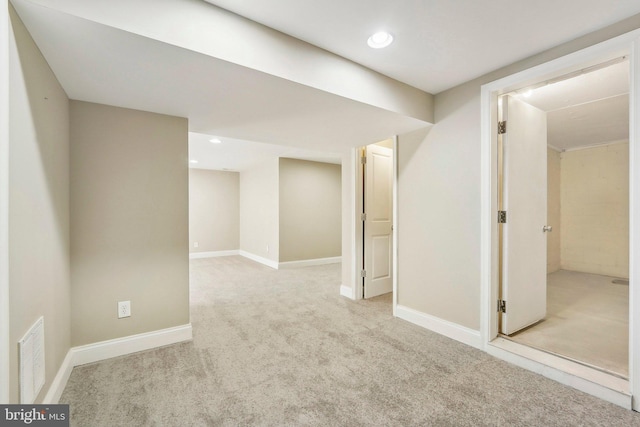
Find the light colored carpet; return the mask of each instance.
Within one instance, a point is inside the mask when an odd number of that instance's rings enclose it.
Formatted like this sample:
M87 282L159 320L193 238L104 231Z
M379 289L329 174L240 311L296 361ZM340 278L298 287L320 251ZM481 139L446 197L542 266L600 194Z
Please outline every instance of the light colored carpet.
M547 275L547 315L543 321L510 337L515 341L561 355L592 365L617 374L623 377L628 377L629 331L629 285L611 283L615 278L606 276L561 270Z
M174 345L75 368L60 401L71 404L72 426L510 426L640 426L640 415L605 402L493 358L487 354L392 317L390 295L356 303L339 296L340 265L333 265L276 271L239 257L193 260L191 265L193 342Z

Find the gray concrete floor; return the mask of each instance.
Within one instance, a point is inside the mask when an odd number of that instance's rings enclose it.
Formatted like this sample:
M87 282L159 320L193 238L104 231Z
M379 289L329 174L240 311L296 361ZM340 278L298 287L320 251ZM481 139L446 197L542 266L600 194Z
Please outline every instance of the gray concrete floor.
M547 315L544 320L509 337L516 342L547 351L585 363L626 378L629 373L628 347L629 327L629 285L613 284L614 277L562 270L547 275Z

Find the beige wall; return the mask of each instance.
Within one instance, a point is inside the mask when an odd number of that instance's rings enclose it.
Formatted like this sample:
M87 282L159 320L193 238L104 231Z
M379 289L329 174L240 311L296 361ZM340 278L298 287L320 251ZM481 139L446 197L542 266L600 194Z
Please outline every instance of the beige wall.
M399 266L398 277L399 281L398 302L410 308L476 330L480 329L480 182L480 154L481 136L480 129L481 85L529 68L630 31L640 28L640 14L624 21L526 59L436 95L435 100L435 124L430 130L400 136L398 154L399 168Z
M562 227L562 269L629 278L629 143L625 142L562 153L561 167Z
M301 160L281 158L279 164L279 232L280 236L279 255L280 262L336 257L341 255L341 165Z
M551 273L557 271L561 266L561 190L561 156L559 152L551 148L547 148L547 225L552 225L552 232L547 233L547 273Z
M240 250L277 262L279 258L279 211L278 158L267 161L249 170L240 173Z
M479 139L475 145L467 143L479 135L479 127L462 125L447 116L455 113L474 112L475 103L464 103L460 108L455 102L445 102L441 99L437 125L429 129L399 136L398 147L398 304L475 329L479 329L480 275L480 252ZM457 97L450 101L462 101Z
M10 190L9 197L9 247L10 363L10 403L19 403L19 381L18 341L40 316L44 316L46 382L35 402L41 402L70 347L70 310L69 245L69 135L68 98L14 11L10 8L11 23L9 72L10 76L9 179Z
M71 208L72 346L81 345L185 324L189 323L188 280L188 212L187 119L76 101L70 103L71 145ZM117 301L131 300L132 317L117 319Z
M239 239L239 172L233 172L201 169L189 169L189 251L194 253L215 251L238 250L240 246ZM194 247L194 242L198 242L198 248Z

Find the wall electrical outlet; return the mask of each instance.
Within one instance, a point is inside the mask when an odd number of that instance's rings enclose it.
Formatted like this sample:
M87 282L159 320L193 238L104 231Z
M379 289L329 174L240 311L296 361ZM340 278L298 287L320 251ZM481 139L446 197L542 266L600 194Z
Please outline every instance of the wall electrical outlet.
M194 242L193 245L194 248L198 248L199 247L199 243L198 242Z
M132 316L131 315L131 305L130 301L122 301L118 302L118 318L123 318Z

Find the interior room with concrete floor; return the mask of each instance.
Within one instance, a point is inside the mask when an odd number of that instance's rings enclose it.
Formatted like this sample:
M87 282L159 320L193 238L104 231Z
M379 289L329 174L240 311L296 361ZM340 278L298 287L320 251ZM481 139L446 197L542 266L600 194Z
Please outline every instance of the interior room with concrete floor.
M626 379L629 373L628 356L629 352L628 339L629 329L628 284L614 283L617 279L613 277L562 270L548 274L547 293L547 317L542 321L511 336L511 340L575 360L615 374Z
M629 74L629 61L620 56L608 63L599 64L555 81L541 83L528 92L514 92L512 102L522 102L540 111L546 120L539 144L546 143L546 165L544 157L540 167L546 166L546 221L549 231L534 230L546 240L546 273L536 286L542 294L546 291L546 315L542 320L504 337L516 342L578 362L625 379L629 377ZM505 144L518 143L507 138ZM538 266L544 268L544 258Z

